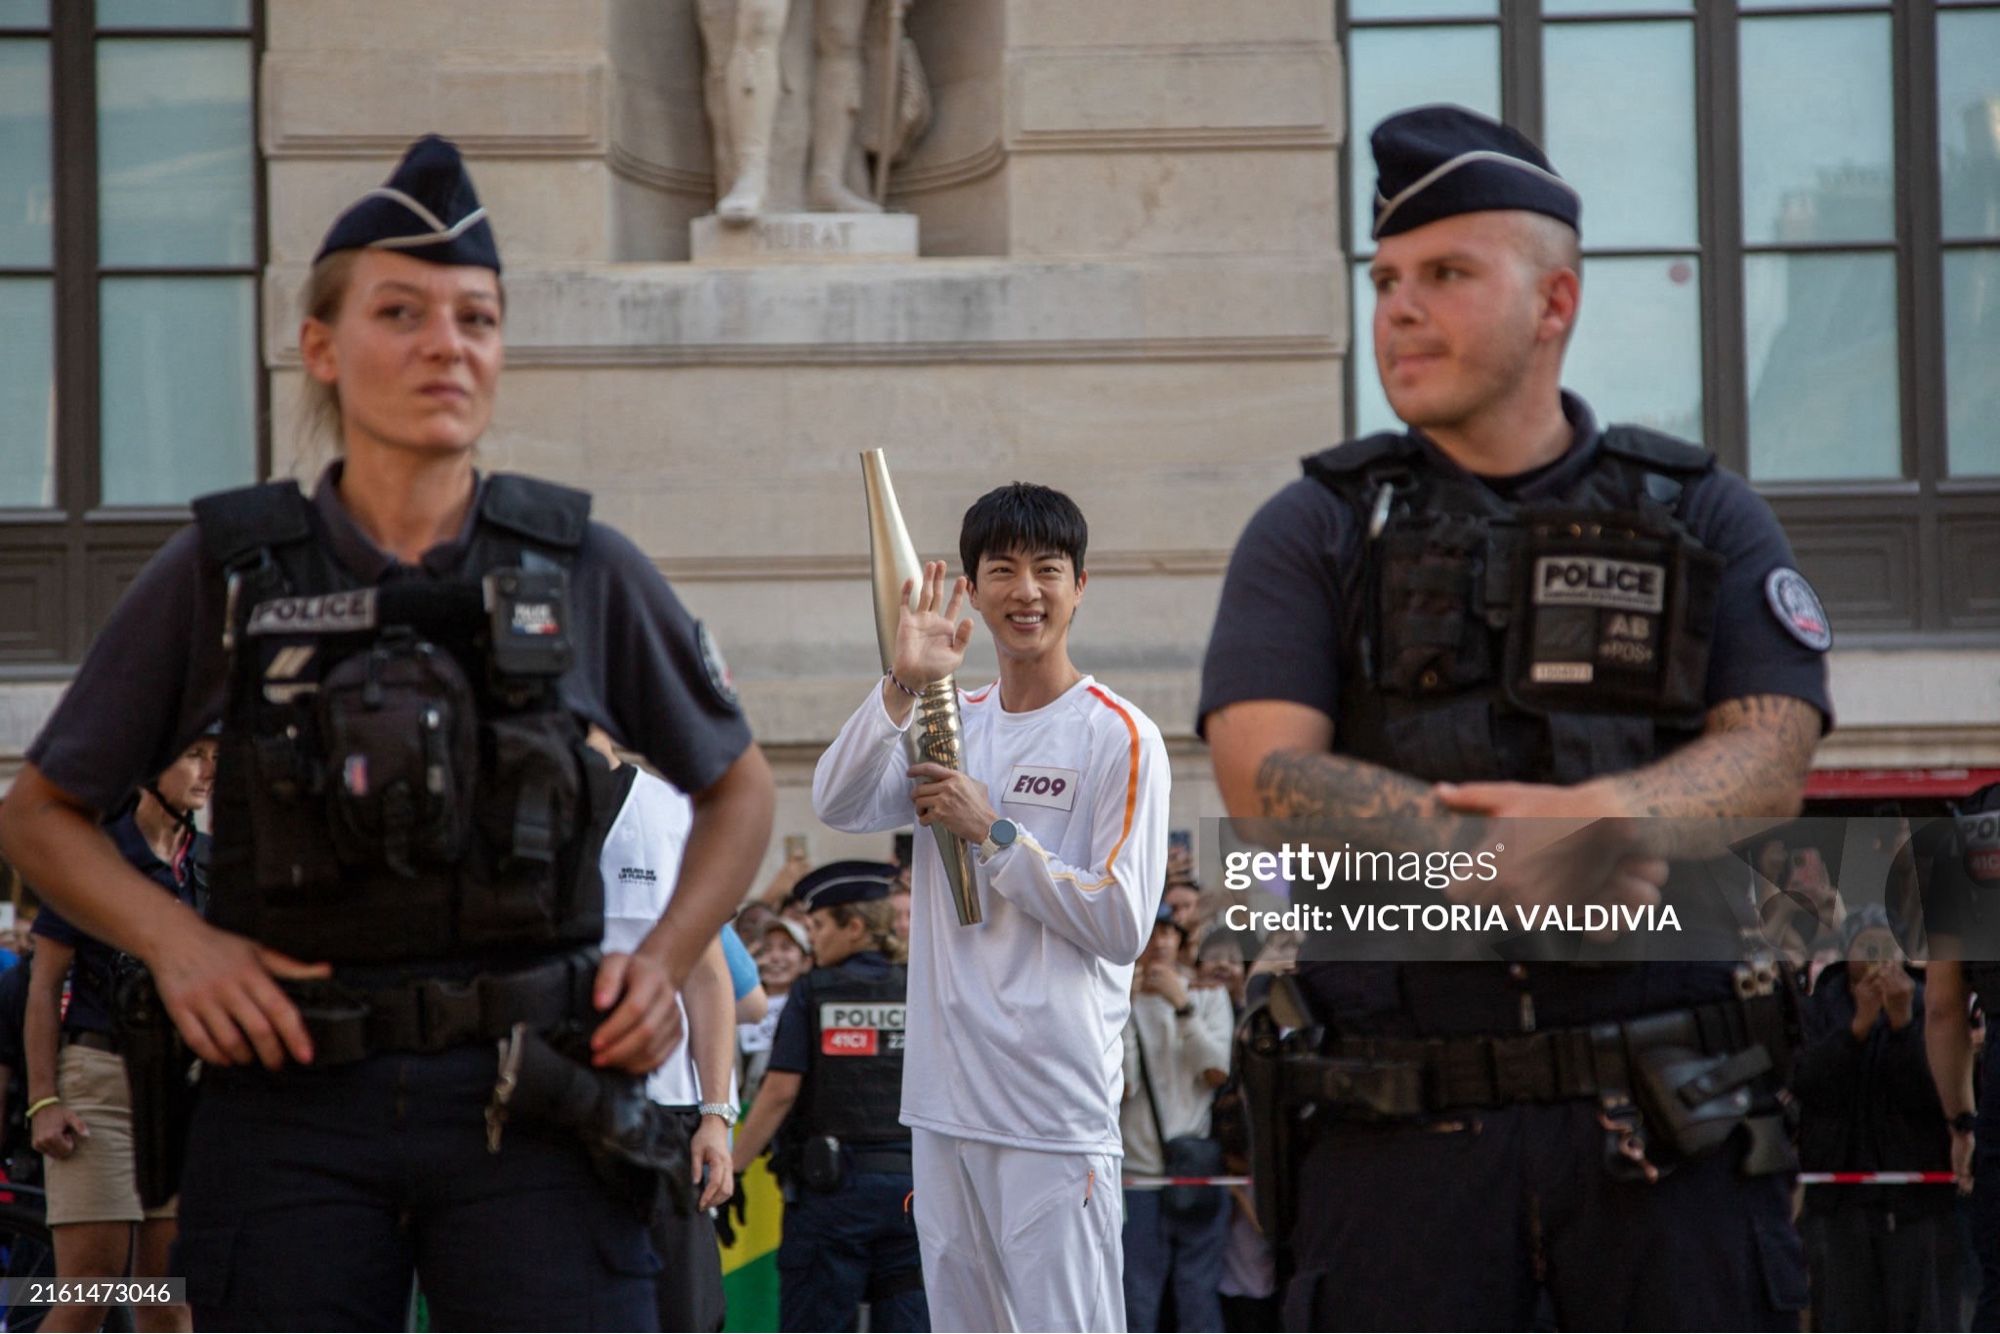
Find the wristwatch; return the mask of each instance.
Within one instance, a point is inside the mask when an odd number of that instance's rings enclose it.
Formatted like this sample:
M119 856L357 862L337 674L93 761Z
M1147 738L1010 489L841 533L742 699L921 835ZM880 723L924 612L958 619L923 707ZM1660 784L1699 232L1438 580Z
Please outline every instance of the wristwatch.
M739 1121L739 1110L736 1105L725 1102L704 1102L697 1105L698 1113L703 1116L715 1116L721 1119L727 1128L733 1129Z
M1007 818L1003 817L998 819L990 826L989 831L979 850L983 860L990 860L1005 848L1016 842L1020 834L1020 829L1017 823Z
M1970 1111L1964 1111L1952 1118L1950 1125L1951 1130L1960 1134L1972 1134L1976 1131L1977 1121L1976 1113Z

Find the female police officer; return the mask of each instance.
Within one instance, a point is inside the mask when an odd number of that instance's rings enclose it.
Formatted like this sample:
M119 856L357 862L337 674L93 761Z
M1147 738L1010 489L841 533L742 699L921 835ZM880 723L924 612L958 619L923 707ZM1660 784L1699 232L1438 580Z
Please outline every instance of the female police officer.
M773 786L712 643L633 544L588 519L588 497L544 482L475 472L473 451L489 420L502 359L503 299L494 236L453 145L428 137L331 227L310 280L299 349L311 384L329 389L344 449L308 501L288 482L208 498L133 584L30 754L0 817L6 856L79 926L145 959L186 1042L208 1065L183 1177L179 1265L202 1326L395 1327L416 1268L436 1326L650 1328L654 1297L642 1215L602 1183L577 1136L509 1120L494 1045L518 1026L574 1034L592 1066L637 1074L658 1066L677 1034L674 991L741 895L768 839ZM595 959L603 896L594 870L608 807L608 770L582 744L586 721L600 723L697 801L678 891L664 919L632 954ZM218 715L223 718L210 923L143 884L93 822Z
M736 1142L735 1165L741 1173L783 1125L781 1157L787 1202L779 1254L781 1329L803 1331L853 1328L858 1304L869 1302L871 1330L929 1330L915 1222L905 1208L912 1186L910 1131L899 1122L907 982L904 942L894 934L890 892L895 866L844 860L815 869L796 885L793 896L807 908L816 967L794 986L772 1042L770 1066Z

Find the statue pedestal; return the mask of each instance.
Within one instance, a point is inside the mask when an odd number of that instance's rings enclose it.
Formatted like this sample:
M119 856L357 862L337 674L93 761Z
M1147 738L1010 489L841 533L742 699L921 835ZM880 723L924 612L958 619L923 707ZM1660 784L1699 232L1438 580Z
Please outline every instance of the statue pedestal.
M744 224L726 223L713 213L693 219L690 225L691 259L696 264L755 264L836 260L912 260L918 256L918 220L915 214L802 212L764 215Z

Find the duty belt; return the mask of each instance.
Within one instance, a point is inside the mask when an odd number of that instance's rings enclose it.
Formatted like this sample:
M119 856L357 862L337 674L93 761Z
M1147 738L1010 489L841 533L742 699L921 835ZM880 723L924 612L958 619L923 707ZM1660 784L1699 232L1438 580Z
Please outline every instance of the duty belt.
M283 984L299 1008L314 1047L316 1065L338 1064L385 1052L433 1053L474 1041L497 1041L521 1023L540 1033L593 1013L592 990L601 952L586 948L520 971L484 974L461 980L421 978L385 987L361 989L338 982L293 982Z
M1729 1054L1729 1059L1679 1093L1682 1098L1701 1101L1773 1067L1763 1009L1768 1001L1772 1020L1781 1020L1771 997L1663 1012L1623 1021L1525 1034L1414 1039L1358 1037L1330 1037L1320 1053L1287 1056L1281 1067L1281 1096L1286 1102L1326 1104L1359 1115L1392 1118L1422 1116L1454 1110L1585 1099L1635 1088L1635 1055L1658 1046L1683 1047L1710 1054Z

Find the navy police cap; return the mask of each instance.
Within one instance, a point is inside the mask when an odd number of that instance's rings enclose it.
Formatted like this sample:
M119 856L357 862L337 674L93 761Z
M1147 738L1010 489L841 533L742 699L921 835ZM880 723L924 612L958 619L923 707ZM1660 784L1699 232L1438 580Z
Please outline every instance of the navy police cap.
M431 263L487 267L499 273L501 265L494 234L455 143L429 134L413 143L384 185L368 192L341 214L329 229L314 262L340 251L365 248L394 249Z
M833 862L814 869L802 878L793 889L791 896L809 910L887 898L899 873L895 865L859 860Z
M1533 142L1513 128L1459 106L1441 104L1415 108L1392 115L1373 129L1371 144L1378 175L1372 236L1380 240L1451 216L1485 210L1527 210L1553 217L1580 232L1581 199L1576 190L1555 172L1548 158Z

